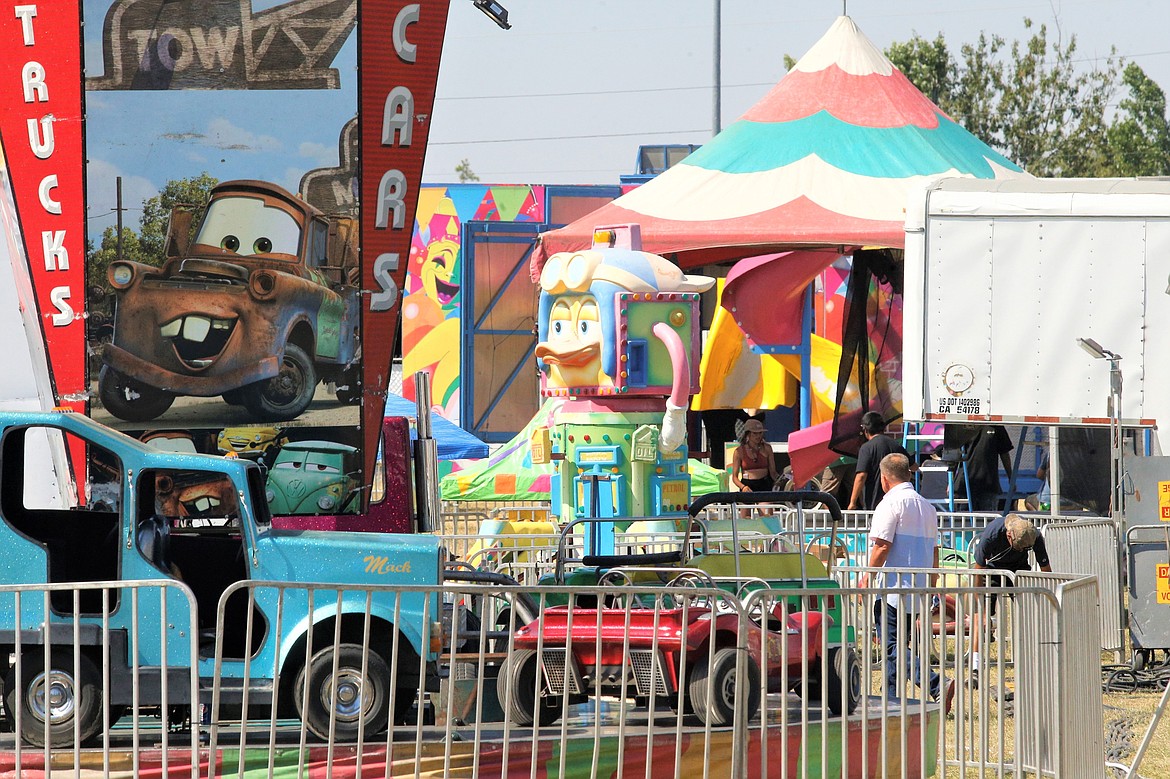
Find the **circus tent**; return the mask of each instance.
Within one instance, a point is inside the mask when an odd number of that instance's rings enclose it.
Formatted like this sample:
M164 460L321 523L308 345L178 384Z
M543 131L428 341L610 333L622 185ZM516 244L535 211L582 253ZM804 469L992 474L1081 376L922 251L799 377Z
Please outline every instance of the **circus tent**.
M949 175L1000 178L1025 175L1018 167L951 120L898 70L849 18L843 15L766 96L704 146L654 179L567 226L542 235L533 257L534 279L549 255L589 247L594 226L611 224L640 223L644 249L673 259L684 268L804 247L821 247L838 251L865 246L900 248L904 245L903 226L908 193L935 177Z

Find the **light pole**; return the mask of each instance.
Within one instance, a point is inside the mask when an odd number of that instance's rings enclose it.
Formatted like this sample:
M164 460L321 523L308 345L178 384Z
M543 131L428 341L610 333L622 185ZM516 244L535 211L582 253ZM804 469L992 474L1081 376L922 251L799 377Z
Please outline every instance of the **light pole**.
M721 133L721 0L714 0L714 30L713 53L713 78L714 82L713 103L713 137Z
M1121 356L1102 347L1092 338L1078 338L1077 342L1084 350L1097 359L1107 359L1110 364L1110 391L1108 409L1110 424L1111 468L1111 505L1113 518L1120 522L1124 512L1124 490L1123 486L1124 472L1124 451L1121 420L1122 375L1120 367Z

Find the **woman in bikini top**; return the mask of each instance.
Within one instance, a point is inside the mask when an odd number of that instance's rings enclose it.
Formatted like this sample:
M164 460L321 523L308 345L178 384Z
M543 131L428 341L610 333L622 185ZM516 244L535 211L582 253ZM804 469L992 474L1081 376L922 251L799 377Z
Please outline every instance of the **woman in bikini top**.
M776 467L771 446L764 439L764 427L758 420L748 420L740 439L740 444L733 454L732 481L740 490L753 492L770 491L779 477Z

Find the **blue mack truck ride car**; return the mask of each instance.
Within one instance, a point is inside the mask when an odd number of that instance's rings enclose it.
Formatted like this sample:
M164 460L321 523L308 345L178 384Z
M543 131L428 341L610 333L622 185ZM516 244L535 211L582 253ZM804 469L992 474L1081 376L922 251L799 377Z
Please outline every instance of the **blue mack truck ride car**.
M24 742L57 747L93 739L102 727L105 707L112 723L137 701L140 709L210 704L216 675L221 712L246 703L250 716L297 716L314 735L345 740L374 735L406 719L422 688L430 688L437 672L443 550L436 536L278 530L271 526L262 467L249 460L159 451L77 414L0 412L0 586L0 667L8 726L18 718ZM166 513L176 489L227 480L237 499L226 502L224 518L177 518ZM62 464L67 453L85 452L89 477L75 500L35 498L53 476L46 471L46 449ZM123 587L60 588L45 595L36 585L83 582L127 583L163 579L177 584L132 591ZM192 701L191 666L198 671L198 701ZM397 592L398 585L426 585L434 589ZM57 480L69 482L68 467L57 467ZM109 685L103 684L104 655L109 656ZM10 585L34 585L32 592L15 593ZM184 586L194 594L198 612L193 614ZM255 581L252 597L238 587Z

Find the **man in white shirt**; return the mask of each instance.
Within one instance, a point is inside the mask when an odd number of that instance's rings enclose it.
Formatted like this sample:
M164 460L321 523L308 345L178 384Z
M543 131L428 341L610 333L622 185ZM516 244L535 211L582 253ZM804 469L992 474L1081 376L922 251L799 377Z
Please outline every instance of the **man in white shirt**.
M936 509L912 488L909 459L905 454L893 453L885 456L880 463L880 476L885 496L875 510L870 531L871 549L868 563L870 567L902 568L938 568L938 522ZM885 593L875 604L875 619L886 653L886 684L890 699L901 698L901 686L911 678L920 688L922 659L929 651L929 647L918 647L918 631L915 617L927 613L922 594ZM934 584L936 574L889 573L876 575L876 585L889 588L923 588ZM936 672L930 671L929 692L933 700L940 700L943 678ZM948 712L954 692L954 681L947 683L943 708Z

